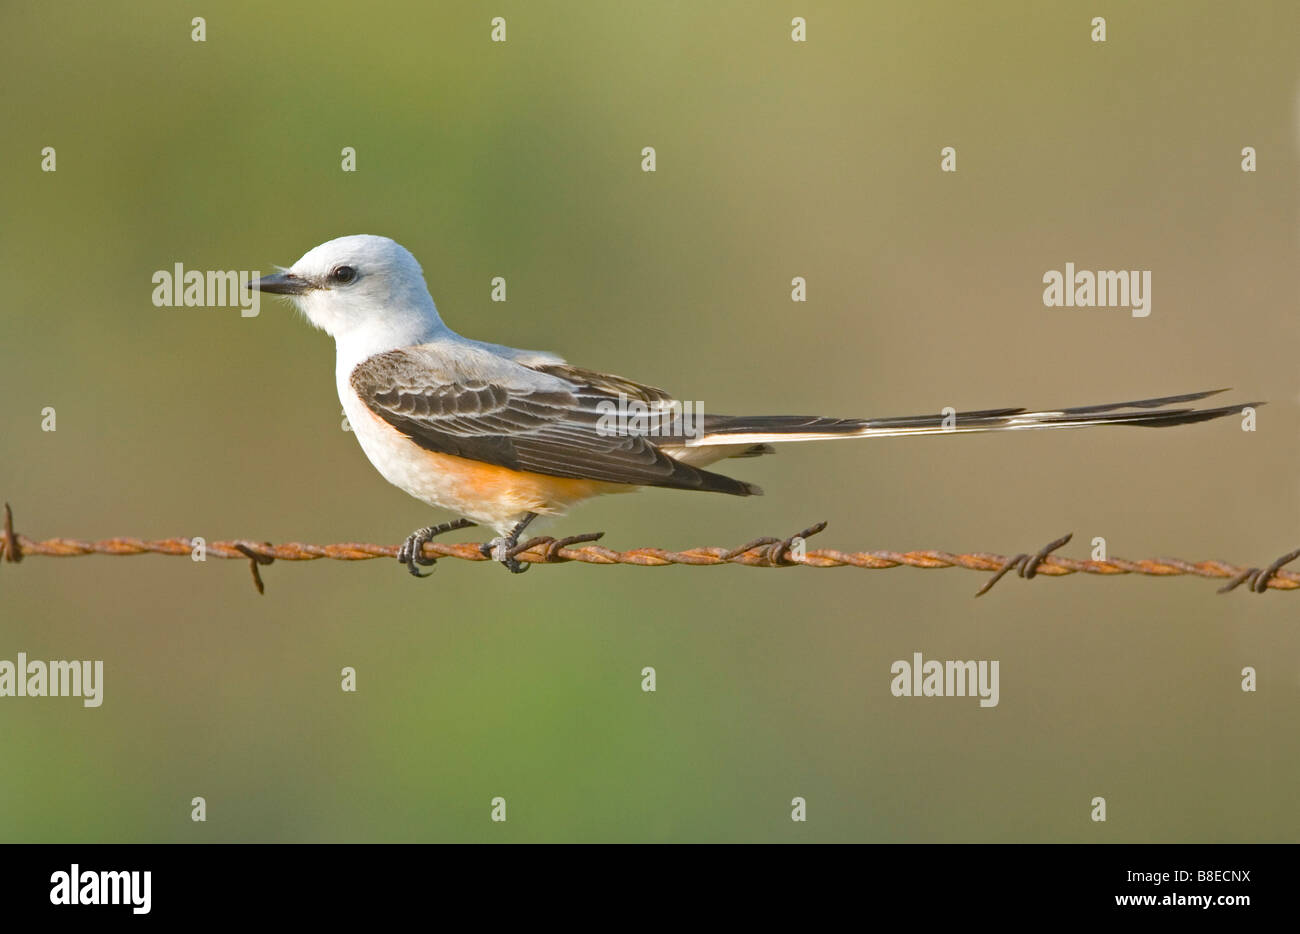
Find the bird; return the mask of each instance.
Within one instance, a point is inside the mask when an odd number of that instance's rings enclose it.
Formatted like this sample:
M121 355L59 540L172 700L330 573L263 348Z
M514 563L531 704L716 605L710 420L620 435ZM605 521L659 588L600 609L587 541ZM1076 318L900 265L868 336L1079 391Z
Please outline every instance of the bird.
M516 574L528 569L516 557L520 535L537 516L562 516L574 505L596 496L652 487L751 496L763 493L757 485L706 469L720 460L765 455L784 442L1109 426L1165 427L1195 423L1236 414L1256 402L1197 409L1194 403L1227 390L1218 389L1117 403L1039 410L1020 407L881 418L775 415L738 416L685 411L685 406L664 390L623 377L570 364L554 353L516 348L465 338L443 323L416 257L394 240L376 235L349 235L315 246L291 266L249 282L250 288L289 299L310 323L336 340L335 382L342 408L365 455L386 480L427 505L454 511L459 519L413 530L399 549L398 561L417 578L436 560L423 555L424 544L446 532L482 524L498 533L481 551Z

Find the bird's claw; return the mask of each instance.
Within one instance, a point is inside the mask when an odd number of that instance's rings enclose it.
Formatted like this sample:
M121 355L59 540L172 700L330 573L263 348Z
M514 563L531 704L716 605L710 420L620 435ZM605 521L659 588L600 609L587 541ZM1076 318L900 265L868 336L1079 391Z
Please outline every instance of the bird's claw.
M410 534L400 548L397 557L399 563L406 565L408 572L415 577L428 577L429 574L421 573L418 567L423 566L427 567L436 564L436 559L423 556L423 545L434 537L432 527L426 527Z
M461 519L439 525L421 528L410 534L399 549L397 559L401 564L405 565L411 575L418 578L424 578L431 575L418 571L419 566L429 567L436 564L436 558L425 557L423 550L424 545L441 533L475 525L471 520Z

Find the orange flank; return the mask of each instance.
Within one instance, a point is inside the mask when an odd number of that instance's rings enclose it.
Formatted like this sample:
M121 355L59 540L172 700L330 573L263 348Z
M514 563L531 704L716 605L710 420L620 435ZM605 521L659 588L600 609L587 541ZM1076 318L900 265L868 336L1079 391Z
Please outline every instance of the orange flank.
M544 515L561 515L572 505L598 495L637 490L635 485L595 480L559 477L512 469L446 454L422 451L430 469L439 473L468 500L486 503L511 504L520 511L529 511Z

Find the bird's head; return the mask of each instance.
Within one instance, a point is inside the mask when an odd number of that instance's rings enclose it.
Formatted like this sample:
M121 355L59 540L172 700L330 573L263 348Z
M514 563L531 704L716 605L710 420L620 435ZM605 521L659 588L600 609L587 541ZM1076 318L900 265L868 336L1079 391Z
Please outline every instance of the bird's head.
M289 268L251 282L249 286L266 293L288 296L313 325L334 337L338 343L364 343L372 353L422 341L442 325L418 263L410 252L390 238L370 235L352 235L331 240L310 250Z

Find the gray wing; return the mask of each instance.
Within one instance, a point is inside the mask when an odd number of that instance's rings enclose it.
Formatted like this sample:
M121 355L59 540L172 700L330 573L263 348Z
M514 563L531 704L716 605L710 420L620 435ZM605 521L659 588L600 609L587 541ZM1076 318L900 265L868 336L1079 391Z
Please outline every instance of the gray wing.
M608 430L609 403L618 403L618 392L635 388L666 395L628 381L558 364L525 367L481 348L432 344L386 352L366 359L351 372L350 384L369 410L424 449L512 469L561 477L749 495L758 491L752 485L680 463L661 451L647 434Z

